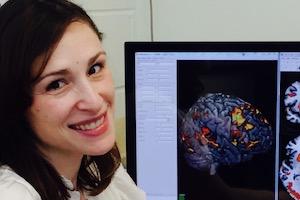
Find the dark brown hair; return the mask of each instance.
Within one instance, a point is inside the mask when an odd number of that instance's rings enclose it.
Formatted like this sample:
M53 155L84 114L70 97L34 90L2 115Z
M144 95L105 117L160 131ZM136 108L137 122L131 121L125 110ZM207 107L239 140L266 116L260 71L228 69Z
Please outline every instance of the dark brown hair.
M102 35L86 12L80 7L66 0L10 0L0 8L0 90L1 94L0 101L0 165L8 165L18 174L31 184L37 191L43 200L67 200L70 196L68 190L61 177L55 169L45 158L36 146L40 141L31 128L26 118L26 112L32 103L32 85L37 77L32 77L33 64L36 59L42 57L44 62L42 66L38 66L41 73L68 25L75 21L81 21L89 25L97 34L100 40L102 40ZM120 163L120 156L116 144L109 153L99 156L84 156L82 160L78 176L77 185L78 189L88 192L92 195L96 195L103 191L109 184L115 171Z

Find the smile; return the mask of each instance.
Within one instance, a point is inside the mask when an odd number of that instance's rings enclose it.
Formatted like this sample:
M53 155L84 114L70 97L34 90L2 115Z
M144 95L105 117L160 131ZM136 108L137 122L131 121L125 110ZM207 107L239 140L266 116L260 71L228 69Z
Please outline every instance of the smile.
M78 124L76 125L72 125L69 127L76 130L80 130L84 131L87 130L91 130L95 129L99 127L103 124L104 120L104 116L103 115L100 119L96 119L96 120L91 122Z
M103 114L95 118L83 121L80 122L75 124L69 125L69 129L70 128L74 130L82 136L89 137L94 137L99 136L107 132L109 125L109 121L107 115L107 113L103 113Z

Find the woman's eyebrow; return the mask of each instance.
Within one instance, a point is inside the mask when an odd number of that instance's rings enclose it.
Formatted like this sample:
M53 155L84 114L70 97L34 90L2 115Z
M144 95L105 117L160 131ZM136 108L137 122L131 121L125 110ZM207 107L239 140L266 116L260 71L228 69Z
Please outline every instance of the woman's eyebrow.
M88 66L92 65L97 59L100 55L106 55L106 52L104 51L100 51L97 53L88 60Z
M49 76L58 75L65 75L69 73L69 69L63 69L59 70L51 72L39 77L39 78L34 82L37 83ZM89 66L93 64L97 59L100 55L106 55L106 52L104 51L100 51L97 53L88 60L88 64Z
M36 81L36 83L37 83L49 76L60 75L65 75L69 73L69 70L67 69L62 69L60 70L59 70L51 72L39 77Z

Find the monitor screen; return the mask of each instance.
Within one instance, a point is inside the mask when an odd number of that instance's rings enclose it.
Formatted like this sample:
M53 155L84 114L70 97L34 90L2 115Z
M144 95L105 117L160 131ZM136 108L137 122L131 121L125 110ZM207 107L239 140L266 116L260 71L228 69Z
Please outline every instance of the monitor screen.
M148 200L196 200L200 199L219 200L247 200L300 199L300 43L292 42L140 42L127 42L125 46L126 129L127 155L127 170L139 186L146 192Z

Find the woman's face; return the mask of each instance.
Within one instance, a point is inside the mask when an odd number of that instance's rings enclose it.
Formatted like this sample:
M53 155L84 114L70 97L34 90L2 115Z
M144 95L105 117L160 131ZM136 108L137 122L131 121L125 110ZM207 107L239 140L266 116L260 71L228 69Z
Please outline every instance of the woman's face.
M115 137L113 121L114 103L114 88L111 73L106 64L106 56L101 43L94 31L88 25L78 22L74 22L69 25L50 58L44 70L40 76L33 89L33 103L28 111L28 118L33 129L42 142L41 148L47 155L56 152L71 154L102 155L109 151L115 143Z

